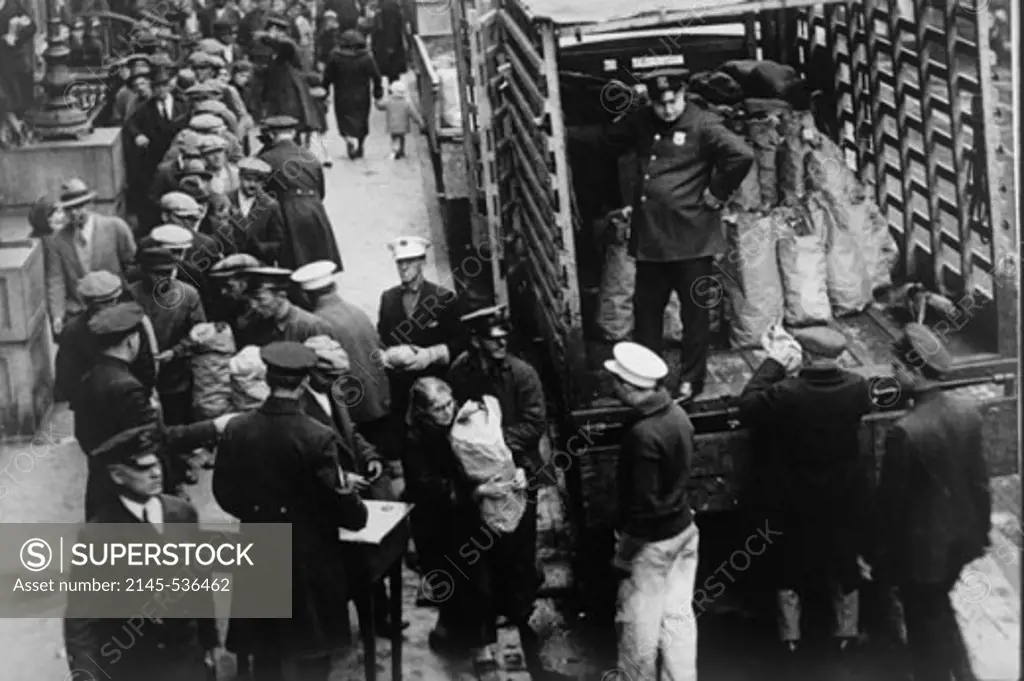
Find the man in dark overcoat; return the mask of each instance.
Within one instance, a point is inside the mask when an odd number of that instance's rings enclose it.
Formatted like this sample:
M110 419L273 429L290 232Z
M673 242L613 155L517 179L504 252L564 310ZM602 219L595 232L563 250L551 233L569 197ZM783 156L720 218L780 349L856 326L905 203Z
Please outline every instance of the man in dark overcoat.
M374 324L366 312L339 295L334 277L338 267L331 261L318 261L304 266L293 273L292 280L301 287L308 298L310 311L325 322L330 329L330 337L339 343L351 360L351 369L334 391L348 404L350 413L360 432L385 458L392 460L398 457L390 419L390 387L387 375L379 361L381 342Z
M714 258L724 253L726 245L721 223L721 208L745 178L754 161L754 152L744 139L727 128L720 117L686 101L686 70L658 70L643 79L652 104L640 108L609 128L574 131L572 137L578 141L602 143L608 150L636 153L629 254L637 260L634 300L635 322L634 340L662 354L664 311L674 289L681 303L681 321L684 328L679 396L688 402L704 390L710 334L710 311L714 301Z
M970 659L950 597L964 567L984 554L990 542L992 504L989 478L983 450L983 419L974 403L940 390L939 383L953 363L941 340L923 324L908 324L904 337L897 347L896 378L903 395L913 400L909 412L894 424L887 437L877 497L878 550L873 564L886 583L897 584L903 607L914 681L974 678Z
M802 595L829 591L835 611L834 635L838 651L846 650L857 640L859 623L859 542L868 497L867 474L860 456L860 419L873 408L868 381L864 377L837 367L836 360L846 348L846 338L837 330L822 326L797 330L794 338L769 332L762 341L768 355L742 392L738 404L741 423L752 429L759 485L765 492L770 529L783 535L768 551L781 563L777 595L780 612L779 631L783 652L796 652L801 639ZM803 362L803 368L794 376L786 375Z
M504 306L496 306L479 310L462 317L460 321L468 331L470 347L452 362L447 378L457 404L491 395L497 398L501 408L501 423L504 442L511 450L514 462L527 484L527 500L525 512L513 534L498 540L497 550L486 557L492 565L487 582L495 613L504 614L518 626L528 668L536 675L542 671L539 640L529 624L537 589L542 579L538 574L536 559L537 503L539 487L556 482L542 473L543 463L540 453L540 442L547 428L545 398L540 377L530 364L508 352L508 338L511 331Z
M71 678L101 678L113 681L193 681L209 677L214 667L214 651L219 642L210 593L198 591L162 602L145 593L138 594L139 617L135 618L102 618L105 595L87 591L75 591L69 594L64 626L64 639ZM109 523L151 525L153 541L158 543L167 523L182 524L198 530L198 511L186 500L164 494L159 431L154 425L144 425L116 433L91 452L91 467L106 477L114 495L103 504L82 528L80 542L110 540L110 534L95 525ZM71 568L75 571L74 579L89 579L88 568ZM166 570L168 578L181 572L180 566Z
M188 104L177 94L173 85L174 74L173 69L158 65L153 68L150 76L154 95L138 107L125 123L125 134L136 150L138 163L136 176L129 178L129 196L131 208L138 214L140 227L151 226L157 222L158 210L151 199L150 192L157 169L175 137L188 126L189 114Z
M263 189L263 185L269 178L272 172L271 167L265 162L255 158L248 157L241 160L238 165L240 187L238 191L232 192L226 195L236 209L237 217L236 227L244 234L244 250L268 265L276 266L285 238L283 217L278 202Z
M119 432L143 425L157 425L165 441L166 456L188 455L198 447L215 445L221 431L234 415L230 414L212 420L182 425L166 426L152 389L145 386L131 373L130 364L138 355L138 349L143 342L141 328L144 312L136 302L118 304L100 311L89 320L88 327L100 352L91 371L84 376L78 395L78 408L75 413L75 435L84 452L88 455L105 440ZM86 490L86 518L91 517L110 497L110 490L103 487L105 476L90 469ZM179 493L183 480L165 475L165 492ZM181 466L173 465L165 458L165 473L183 470Z
M353 420L345 402L339 399L334 387L341 378L350 372L351 363L348 355L338 342L327 336L316 336L305 341L304 345L315 352L318 359L305 394L301 399L304 411L315 419L336 430L340 439L339 457L342 469L348 474L361 498L385 501L398 499L392 487L392 481L385 471L383 459L376 449L362 434ZM395 633L389 615L390 610L387 589L382 580L375 588L373 614L376 634L390 639ZM363 627L368 622L364 599L356 599L357 610ZM359 568L359 564L352 564L354 574ZM407 628L408 623L403 621L401 629Z
M325 185L322 163L312 154L298 145L295 140L297 121L289 116L279 116L265 121L264 125L273 136L273 142L259 153L258 158L271 166L271 174L265 188L279 203L284 221L285 239L278 256L279 266L294 269L314 260L329 259L342 267L342 259L330 220L323 204Z
M377 329L384 351L381 356L390 379L391 409L397 427L404 423L411 386L417 378L429 375L444 379L452 361L466 348L465 332L460 322L459 300L454 292L425 279L426 252L429 242L421 237L402 237L389 244L402 283L385 291L381 296Z
M332 655L344 651L351 637L348 615L348 566L337 529L361 530L367 522L367 508L340 470L338 433L303 412L300 401L317 360L314 352L295 342L279 342L263 348L261 355L267 367L266 379L272 394L259 409L242 415L227 428L218 452L213 480L213 494L221 507L244 523L286 522L292 524L292 563L293 615L291 619L232 621L230 627L240 627L239 644L254 652L254 677L279 678L285 665L296 666L302 681L327 681ZM254 585L249 597L258 597L258 585ZM242 583L234 590L239 594L247 593Z

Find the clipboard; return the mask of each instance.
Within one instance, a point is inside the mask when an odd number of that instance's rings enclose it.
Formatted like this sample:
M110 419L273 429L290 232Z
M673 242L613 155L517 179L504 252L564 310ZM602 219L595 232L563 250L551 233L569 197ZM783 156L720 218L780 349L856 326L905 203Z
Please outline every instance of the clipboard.
M368 512L367 523L363 529L356 531L339 528L339 540L346 543L373 545L378 545L409 515L414 505L397 501L388 501L366 500L365 504Z

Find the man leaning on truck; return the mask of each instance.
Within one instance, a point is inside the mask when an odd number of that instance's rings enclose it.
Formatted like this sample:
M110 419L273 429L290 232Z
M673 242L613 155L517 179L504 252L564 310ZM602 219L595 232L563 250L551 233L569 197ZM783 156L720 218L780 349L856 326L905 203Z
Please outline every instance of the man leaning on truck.
M571 140L599 142L623 152L636 151L636 187L633 199L629 252L636 260L636 281L634 298L635 340L661 355L663 334L663 314L673 289L681 302L681 319L683 327L682 364L678 396L685 402L702 392L706 374L710 326L709 313L714 257L724 252L726 244L721 224L721 208L744 179L754 161L754 153L744 139L728 129L720 117L686 101L686 69L663 69L643 77L652 105L631 113L620 122L593 135L583 130L571 130Z
M617 674L606 678L685 681L697 680L697 631L692 602L698 559L699 532L688 503L686 489L694 448L694 428L685 411L673 401L660 384L669 371L665 362L652 351L636 343L626 342L615 345L614 358L605 362L605 368L615 379L615 396L635 413L623 441L618 461L618 528L614 566L621 578L616 619L619 633Z

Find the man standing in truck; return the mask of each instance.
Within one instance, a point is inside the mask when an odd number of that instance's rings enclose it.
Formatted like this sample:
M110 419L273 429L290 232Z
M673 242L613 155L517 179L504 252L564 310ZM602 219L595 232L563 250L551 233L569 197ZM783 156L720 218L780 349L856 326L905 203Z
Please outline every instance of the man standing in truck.
M663 360L650 350L636 343L624 342L613 347L614 358L605 362L604 368L613 376L616 397L634 412L622 443L618 461L618 528L613 566L621 578L616 619L619 631L617 673L605 678L623 681L630 679L690 681L697 680L697 628L692 603L698 559L699 533L688 502L686 489L694 452L694 428L685 411L673 401L661 385L669 369Z
M741 183L754 162L754 152L742 137L729 130L718 115L689 104L686 97L687 70L664 68L641 79L652 104L634 111L621 121L596 135L571 133L575 140L600 142L621 152L632 151L636 154L629 254L636 259L636 278L634 298L635 341L662 354L664 310L674 289L681 303L681 319L683 327L682 364L678 394L683 403L693 399L704 389L710 332L710 311L715 293L712 277L715 256L723 254L726 247L721 221L721 209Z
M868 379L839 367L836 362L846 348L846 336L831 327L821 326L797 330L793 336L773 330L761 340L768 355L742 392L738 403L741 422L753 430L758 487L766 493L762 501L771 528L783 534L766 556L773 563L779 614L779 635L782 653L791 664L801 644L801 619L803 599L812 593L828 593L834 609L834 640L837 654L847 651L856 643L859 631L859 543L869 499L866 473L862 465L859 440L861 418L873 409Z

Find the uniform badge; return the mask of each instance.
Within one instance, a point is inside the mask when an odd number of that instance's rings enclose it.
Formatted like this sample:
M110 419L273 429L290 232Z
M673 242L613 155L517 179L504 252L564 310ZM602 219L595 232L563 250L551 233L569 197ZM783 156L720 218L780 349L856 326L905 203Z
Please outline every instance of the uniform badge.
M681 131L676 131L673 136L673 143L677 146L684 146L686 139L686 133Z

